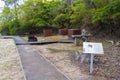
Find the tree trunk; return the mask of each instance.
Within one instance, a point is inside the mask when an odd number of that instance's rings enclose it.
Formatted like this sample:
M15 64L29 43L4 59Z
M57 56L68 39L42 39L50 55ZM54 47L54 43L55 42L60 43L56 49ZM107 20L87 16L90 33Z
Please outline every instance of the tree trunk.
M71 0L66 0L67 7L69 7L71 4Z

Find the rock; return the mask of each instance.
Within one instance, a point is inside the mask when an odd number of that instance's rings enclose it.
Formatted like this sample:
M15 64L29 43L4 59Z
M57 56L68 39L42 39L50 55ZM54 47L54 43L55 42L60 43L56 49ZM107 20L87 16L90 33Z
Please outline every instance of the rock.
M119 46L120 48L120 41L118 41L117 43L116 41L116 46Z
M37 39L34 35L30 35L29 37L28 35L28 42L32 42L37 41Z

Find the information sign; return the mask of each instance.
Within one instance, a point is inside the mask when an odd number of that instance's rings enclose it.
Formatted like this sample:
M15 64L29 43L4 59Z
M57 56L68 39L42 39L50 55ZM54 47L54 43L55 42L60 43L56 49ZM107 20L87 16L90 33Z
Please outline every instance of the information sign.
M104 54L102 43L97 43L87 42L83 42L83 53L98 54Z
M93 64L94 54L104 54L102 43L97 43L87 42L83 42L83 53L89 53L90 55L90 74L92 74L93 70Z

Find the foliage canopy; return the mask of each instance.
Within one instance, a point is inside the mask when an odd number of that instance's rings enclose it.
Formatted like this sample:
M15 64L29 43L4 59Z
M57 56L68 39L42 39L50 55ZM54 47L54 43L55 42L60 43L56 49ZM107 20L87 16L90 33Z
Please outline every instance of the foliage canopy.
M57 0L47 1L47 0L43 2L42 0L25 0L23 4L19 4L20 0L4 0L5 4L5 6L1 13L0 14L0 30L2 34L10 35L17 34L29 33L34 32L39 32L39 30L46 28L51 28L51 27L56 29L63 28L83 28L87 26L90 29L99 29L104 32L105 31L107 30L106 34L109 33L118 34L115 30L120 31L120 16L120 0L65 0L67 1L61 0Z

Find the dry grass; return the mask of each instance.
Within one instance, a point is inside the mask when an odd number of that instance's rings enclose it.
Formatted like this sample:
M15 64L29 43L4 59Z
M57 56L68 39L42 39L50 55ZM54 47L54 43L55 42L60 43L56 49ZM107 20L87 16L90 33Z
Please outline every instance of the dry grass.
M21 70L19 58L19 56L17 52L16 47L13 40L11 39L0 39L0 80L24 80L22 71Z
M45 37L41 36L37 36L38 41L45 40L57 40L64 39L68 39L68 37L67 36L63 36L57 35L59 36L51 36ZM24 40L28 41L28 37L26 36L21 38L25 39Z
M87 74L81 73L81 72L80 68L72 63L71 58L74 57L74 52L77 50L81 51L82 47L74 46L74 44L70 44L69 42L69 44L61 43L53 43L55 44L50 44L44 45L40 46L42 45L35 45L34 47L39 50L41 55L45 57L49 60L50 60L50 62L54 64L57 68L70 78L72 79L70 80L87 80L92 76L90 76Z
M68 37L66 36L48 36L50 37L45 37L46 40L57 40L64 39L68 39Z
M120 62L119 64L120 58L120 50L119 52L120 48L118 47L111 47L110 48L111 44L105 41L99 40L101 41L97 41L98 42L99 42L103 43L104 49L105 54L104 52L104 54L100 56L101 55L95 55L94 60L94 68L93 75L89 75L89 62L85 63L87 62L82 63L78 61L75 60L75 51L78 50L80 51L78 52L82 52L82 45L80 46L76 46L73 44L57 43L44 45L40 46L42 45L35 45L34 47L39 50L41 55L45 57L59 69L70 78L72 79L70 80L119 80L120 78ZM96 41L97 40L95 40L92 42Z

